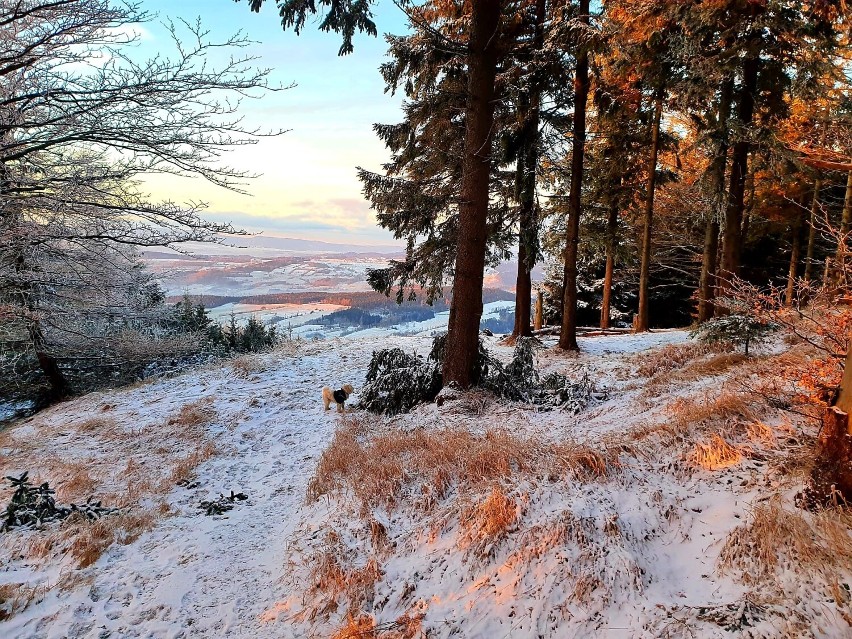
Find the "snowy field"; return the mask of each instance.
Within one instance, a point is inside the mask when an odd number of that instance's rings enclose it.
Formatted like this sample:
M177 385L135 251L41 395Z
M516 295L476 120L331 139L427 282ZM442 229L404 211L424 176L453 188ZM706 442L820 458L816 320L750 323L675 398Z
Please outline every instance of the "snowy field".
M400 336L432 336L438 332L446 330L449 319L449 311L436 312L433 318L421 321L405 322L387 327L376 327L360 329L354 327L342 328L336 328L315 324L311 324L309 320L302 321L301 317L297 318L292 325L294 335L312 339L323 339L339 337L350 339L381 338L389 335ZM494 318L498 318L501 310L514 309L514 302L505 300L483 304L482 321Z
M685 331L662 331L644 335L580 338L581 356L568 356L548 347L538 354L541 371L588 372L609 397L576 416L557 411L540 412L475 393L391 419L322 411L320 387L362 383L372 350L393 345L425 354L431 345L429 336L370 335L298 344L270 355L246 357L176 378L73 399L0 432L0 475L29 471L60 489L61 500L83 499L88 491L135 512L153 513L151 522L136 536L117 537L89 566L80 567L78 530L0 533L0 638L9 639L211 637L621 637L850 637L849 568L833 574L782 562L767 577L749 563L748 541L731 549L731 533L777 503L786 512L799 485L780 476L774 458L803 443L789 420L777 414L694 418L724 427L752 418L765 426L762 439L745 440L735 460L706 468L690 463L691 438L709 434L677 420L689 401L695 411L737 391L740 381L760 378L766 356L698 376L639 374L640 352L689 341ZM564 472L506 467L497 478L458 477L442 495L416 483L403 487L397 505L363 504L341 474L338 488L306 500L311 480L332 473L322 451L343 447L343 465L370 452L369 437L421 437L431 447L430 433L462 435L477 446L492 439L521 442L547 459L564 454ZM225 514L206 516L198 504L233 490L249 496ZM504 524L495 534L478 519L494 503L508 508ZM512 350L487 337L487 346L507 360ZM601 451L607 469L598 468L591 451ZM370 480L385 466L372 457ZM826 583L836 579L834 600Z
M261 304L227 303L207 310L209 316L216 322L226 325L232 312L238 323L244 323L248 318L253 317L264 323L271 323L280 324L279 328L285 327L289 324L294 327L314 322L328 314L349 307L332 304Z

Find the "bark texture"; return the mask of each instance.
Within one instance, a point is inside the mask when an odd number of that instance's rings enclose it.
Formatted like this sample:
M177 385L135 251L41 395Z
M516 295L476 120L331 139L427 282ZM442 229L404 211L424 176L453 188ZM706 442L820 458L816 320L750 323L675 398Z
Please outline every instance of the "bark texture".
M795 281L797 276L801 247L801 218L799 217L791 226L791 236L792 248L785 295L785 305L789 307L793 305L795 290Z
M531 272L536 260L535 250L537 245L538 223L536 212L536 179L539 156L540 89L534 81L532 90L525 104L522 105L524 130L523 137L524 143L518 159L518 199L520 207L518 268L516 286L515 320L512 337L529 336L533 333L530 324L532 287L531 284ZM543 47L543 26L545 15L545 0L536 0L536 18L533 46L535 52Z
M543 325L543 295L541 290L538 290L537 292L535 308L534 329L537 331L542 329Z
M608 215L606 235L606 264L601 309L600 328L605 329L609 328L611 323L611 302L616 244L617 229L619 206L618 198L616 196L611 203Z
M813 272L814 264L815 241L816 235L816 220L820 207L820 193L822 186L822 180L818 178L815 182L813 198L810 212L807 247L805 261L805 266L803 278L806 285L811 281Z
M722 85L717 113L719 140L719 148L709 172L714 193L715 204L714 209L705 222L705 230L704 247L699 285L698 322L702 323L712 318L714 314L713 300L715 291L718 260L720 226L719 221L724 213L725 190L725 180L729 147L728 140L728 122L733 95L733 78L728 78Z
M586 131L586 108L589 90L589 59L587 47L581 45L578 52L574 83L574 106L571 174L566 239L564 276L563 281L563 308L559 347L568 350L579 350L576 333L577 325L577 261L579 238L579 224L581 212L581 201ZM585 24L589 24L589 0L579 0L579 20Z
M658 88L655 96L650 145L651 143L645 201L642 249L640 267L639 292L639 305L635 328L636 332L646 332L650 329L649 310L649 289L652 231L656 177L656 171L659 147L660 127L663 103L664 88Z
M848 506L852 501L852 434L850 430L849 415L852 410L852 349L848 349L840 389L833 406L826 410L816 449L816 459L805 494L805 505L810 507L842 504Z
M482 296L487 234L486 223L489 200L489 183L491 160L495 80L498 57L498 29L501 5L500 0L479 0L472 5L468 59L469 65L463 171L459 210L459 226L452 298L443 368L443 384L455 383L464 388L470 387L478 349L479 329L482 312Z
M737 118L741 131L732 151L730 182L723 234L723 247L719 289L726 290L731 279L739 274L743 239L742 231L746 180L748 173L748 158L750 150L750 142L746 136L753 120L759 63L757 58L747 58L743 64L743 85L738 101Z

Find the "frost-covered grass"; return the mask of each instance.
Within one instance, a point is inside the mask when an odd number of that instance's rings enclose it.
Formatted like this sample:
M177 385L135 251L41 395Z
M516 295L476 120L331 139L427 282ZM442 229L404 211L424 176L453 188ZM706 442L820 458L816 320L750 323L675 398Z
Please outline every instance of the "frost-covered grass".
M19 637L307 637L848 637L850 630L850 520L844 514L800 512L793 503L807 468L816 423L779 409L794 391L784 373L809 362L805 347L780 344L751 359L696 347L681 330L648 334L583 338L579 357L547 347L537 354L541 374L590 375L608 396L576 416L506 402L485 391L466 392L394 417L323 412L319 389L348 382L360 388L372 351L391 346L427 354L432 338L387 336L300 343L286 351L244 358L172 379L68 401L0 433L0 473L29 470L57 487L64 500L83 499L91 492L141 518L135 523L116 520L66 541L64 528L4 534L0 548L0 636ZM249 496L224 515L205 516L198 503L234 489ZM505 363L513 351L489 337L486 345Z

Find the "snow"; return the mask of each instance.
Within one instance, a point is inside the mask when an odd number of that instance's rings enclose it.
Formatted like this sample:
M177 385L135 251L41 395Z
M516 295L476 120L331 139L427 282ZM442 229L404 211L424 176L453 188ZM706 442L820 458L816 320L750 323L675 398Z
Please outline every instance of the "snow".
M245 375L228 363L149 384L75 399L18 424L11 431L17 441L39 442L39 432L62 426L55 452L64 460L97 456L88 435L73 426L98 412L103 401L115 405L112 416L137 428L160 424L186 403L210 396L216 417L206 430L221 452L197 467L197 487L175 487L166 497L172 512L130 545L113 544L91 567L76 570L66 558L40 563L0 553L0 585L21 583L47 591L22 611L0 623L0 636L11 639L79 637L283 637L330 636L343 620L343 609L309 623L297 615L306 609L312 559L333 530L352 554L354 565L363 565L371 556L369 533L354 501L344 494L306 503L307 486L342 417L322 410L320 388L350 382L359 390L372 350L390 346L426 353L430 345L429 324L412 337L371 330L321 342L302 342L292 350L254 357ZM783 636L800 615L820 621L812 636L845 637L849 626L818 598L766 604L750 635L730 633L700 612L758 597L749 587L718 568L718 555L730 530L746 521L768 487L763 463L758 457L714 473L691 469L677 455L632 457L607 481L522 481L506 489L521 504L523 527L487 549L466 545L456 509L441 525L415 508L377 509L370 514L384 525L395 550L384 556L371 612L383 623L417 608L430 637L678 637ZM574 418L556 411L544 413L492 404L477 417L428 404L405 416L371 423L381 430L461 426L477 430L497 426L547 442L591 442L666 419L662 401L642 402L634 371L636 353L689 339L685 331L656 331L648 334L579 338L582 354L573 357L555 350L551 339L539 354L540 369L570 372L585 368L612 391L609 400ZM223 516L204 517L197 504L232 490L245 492L250 497ZM724 387L724 378L697 381L684 393ZM76 571L81 578L75 587L53 587L63 576ZM505 360L512 352L491 337L486 344ZM545 545L543 531L561 529L558 543ZM459 497L458 509L482 497L472 494ZM0 459L2 475L27 470L10 467ZM788 567L781 581L794 582L799 578ZM781 488L789 500L795 487Z
M266 323L273 322L279 326L279 330L286 325L296 327L313 322L335 311L350 307L340 305L319 303L313 304L258 304L236 303L231 302L221 305L208 310L208 315L216 322L226 325L232 312L237 322L241 323L247 321L249 317L254 317L260 321Z

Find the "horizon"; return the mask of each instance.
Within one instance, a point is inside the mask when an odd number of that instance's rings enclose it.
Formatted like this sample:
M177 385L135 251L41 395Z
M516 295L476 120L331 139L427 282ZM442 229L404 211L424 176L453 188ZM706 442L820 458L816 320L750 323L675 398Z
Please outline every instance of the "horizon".
M134 46L139 58L171 55L175 49L162 22L166 20L194 22L198 18L212 41L220 41L240 31L255 43L238 52L258 57L253 66L270 69L270 85L296 86L243 101L240 111L247 127L288 130L280 136L261 138L253 145L228 150L222 163L260 176L244 184L248 196L213 185L202 179L158 174L143 176L142 183L154 200L203 201L209 205L201 216L210 221L232 223L235 228L264 236L373 246L405 246L378 225L368 203L362 196L355 166L377 171L390 156L371 128L374 123L400 122L402 97L386 93L378 68L386 54L385 33L399 34L407 31L403 14L391 3L379 1L374 10L379 36L356 35L354 53L338 57L339 35L321 32L309 23L300 35L282 29L273 3L266 3L259 14L251 12L246 2L218 2L214 13L207 0L187 0L178 4L163 0L141 0L142 9L158 15L137 29L139 40ZM222 60L212 53L208 57L216 63Z

